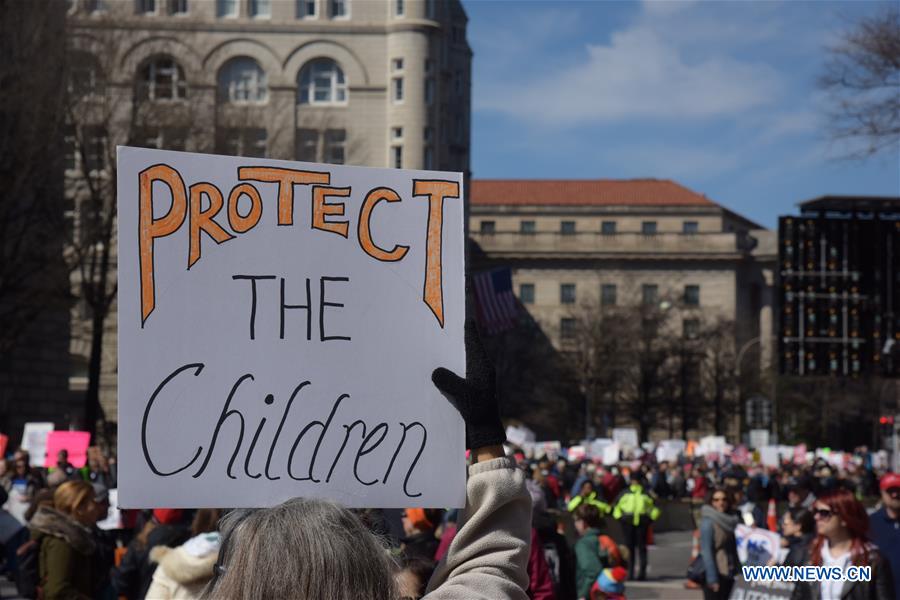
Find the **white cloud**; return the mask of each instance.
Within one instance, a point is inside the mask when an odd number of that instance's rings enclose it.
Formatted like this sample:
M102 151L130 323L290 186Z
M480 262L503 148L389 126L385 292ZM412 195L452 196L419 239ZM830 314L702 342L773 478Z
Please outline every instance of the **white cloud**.
M680 181L697 178L708 179L735 170L740 164L740 157L736 151L729 151L718 148L704 148L690 145L670 144L642 144L605 150L601 154L602 160L619 168L623 176L632 177L645 177L668 178Z
M665 39L650 27L636 26L613 34L608 45L589 44L582 63L554 72L529 71L531 78L521 81L494 81L485 84L475 99L476 109L488 109L549 124L571 124L629 119L703 119L733 115L771 103L780 90L781 82L775 70L766 65L740 61L724 55L708 55L696 60L687 59L679 46Z

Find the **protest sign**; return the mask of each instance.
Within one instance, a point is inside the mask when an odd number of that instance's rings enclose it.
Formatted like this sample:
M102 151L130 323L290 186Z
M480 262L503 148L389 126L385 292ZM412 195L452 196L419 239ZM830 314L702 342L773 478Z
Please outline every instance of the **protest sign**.
M3 506L4 509L23 525L28 524L25 518L25 514L30 506L30 500L28 496L28 486L26 480L13 480L10 488L8 492L8 497L7 501Z
M536 442L534 453L534 459L540 459L545 458L549 460L556 461L561 453L562 447L560 441L546 441L544 442Z
M731 457L733 463L739 465L748 465L751 461L751 456L749 451L747 447L741 444L737 446L732 450Z
M90 433L82 431L53 431L48 434L46 442L46 458L45 467L55 467L57 463L57 455L59 451L64 449L68 451L68 462L76 468L84 467L87 461L87 451L90 440Z
M742 577L737 577L731 592L729 596L729 600L789 600L792 596L796 584L792 582L769 580L771 581L749 582L745 581Z
M621 448L626 450L639 447L637 431L633 428L614 428L612 431L612 439L619 444Z
M749 443L751 448L758 450L769 445L769 431L766 429L754 429L749 431Z
M806 460L807 449L805 444L799 444L794 447L793 456L793 460L794 464L801 465L805 464Z
M613 443L613 440L609 438L596 438L590 443L588 451L588 456L593 459L598 460L602 459L605 447Z
M54 428L54 424L46 422L29 422L24 425L21 447L29 452L30 460L30 466L37 467L41 467L45 466L46 449L46 440L48 435Z
M116 488L108 490L108 500L109 506L106 517L97 523L97 527L102 530L114 530L123 528L122 517L121 513L118 507L118 491Z
M656 450L656 457L658 462L666 461L673 462L677 461L680 454L684 453L686 449L686 442L683 440L662 440L659 444Z
M118 154L119 503L121 507L165 506L169 507L270 506L295 496L330 498L350 507L463 506L465 501L464 424L460 414L434 386L430 376L437 366L465 375L464 329L463 174L369 168L207 155L119 147Z
M725 452L727 444L724 436L707 436L700 439L699 446L697 451L699 455L705 455L711 453L716 453L717 455L721 455Z
M512 444L521 447L526 443L535 441L535 433L525 426L515 426L509 425L506 429L507 440Z
M739 524L735 530L735 537L739 559L742 564L746 566L766 565L770 559L776 556L781 546L781 536L770 530Z
M615 442L604 447L602 461L605 466L609 466L617 464L619 460L620 450L620 446L618 442Z
M771 467L778 467L780 463L778 450L777 446L765 446L758 449L760 457L759 460L764 466Z
M567 448L567 460L576 462L584 460L587 455L587 448L583 445L575 445Z

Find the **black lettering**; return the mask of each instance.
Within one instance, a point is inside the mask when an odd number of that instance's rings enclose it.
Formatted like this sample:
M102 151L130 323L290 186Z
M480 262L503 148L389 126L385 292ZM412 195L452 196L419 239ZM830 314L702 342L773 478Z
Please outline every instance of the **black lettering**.
M280 284L280 339L285 339L285 311L295 309L306 309L306 314L307 330L306 337L309 342L311 339L311 328L312 324L311 305L311 283L309 278L305 278L306 294L306 304L289 305L285 303L285 279L281 277Z
M341 303L326 302L325 297L325 287L326 281L337 282L342 281L349 282L349 277L329 277L323 276L320 280L320 311L319 315L320 327L320 340L324 342L330 340L344 340L348 341L352 338L348 336L325 336L324 312L326 306L333 307L342 307L345 305Z
M350 426L344 425L345 430L345 436L340 448L335 457L326 479L326 483L330 482L330 479L337 464L346 446L351 431L358 425L362 425L363 430L362 433L364 439L366 435L366 426L364 422L359 420L353 422Z
M377 484L378 482L377 478L371 482L367 482L361 479L358 473L358 467L360 459L365 455L370 453L376 449L382 442L388 433L388 425L385 423L380 423L365 437L357 453L354 463L353 472L354 476L358 482L366 486ZM379 430L382 432L379 440L367 448L367 445ZM364 430L365 433L365 425Z
M310 422L300 433L295 440L289 455L288 464L288 474L293 480L302 481L310 480L315 483L319 483L321 481L314 478L313 471L318 453L327 431L341 403L344 399L349 397L349 394L341 394L335 402L326 422L314 421ZM322 431L316 444L309 464L308 476L301 478L295 477L292 472L292 468L294 454L300 441L303 437L312 427L317 425L321 427Z
M165 477L173 475L189 468L197 459L202 451L202 446L199 446L193 458L187 464L180 468L170 472L163 472L157 469L150 456L149 445L147 438L147 424L151 408L161 390L173 379L182 372L191 369L195 369L194 376L198 376L202 371L205 365L201 363L192 363L183 366L177 369L164 379L154 391L146 405L142 420L141 435L141 441L143 453L146 461L149 467L154 474Z
M257 302L257 290L256 281L259 280L275 279L276 275L262 275L258 276L248 275L232 275L233 280L251 280L251 301L250 324L250 338L251 340L255 339L255 322Z
M238 379L232 388L223 407L222 412L216 425L210 445L209 449L203 463L200 468L192 477L196 478L201 476L205 470L213 454L220 430L225 420L231 416L236 415L240 420L240 432L236 446L228 465L227 474L229 478L236 479L236 477L231 473L233 464L236 459L242 443L245 425L243 416L238 410L229 410L230 404L240 385L248 379L254 381L254 377L250 374L245 374Z
M287 403L281 420L277 429L267 457L265 472L266 478L270 480L279 480L280 476L272 477L269 472L271 463L275 448L282 431L292 404L301 389L310 384L310 381L304 381L297 386L292 393Z

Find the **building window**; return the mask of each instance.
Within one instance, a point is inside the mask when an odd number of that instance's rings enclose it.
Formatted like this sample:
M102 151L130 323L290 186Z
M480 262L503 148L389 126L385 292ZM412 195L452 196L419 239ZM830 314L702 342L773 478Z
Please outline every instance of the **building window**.
M654 284L642 284L642 303L646 306L652 305L656 305L658 301L658 286Z
M220 99L227 102L238 104L266 102L267 96L267 80L266 75L255 59L248 57L237 57L230 60L221 68L219 76L219 87Z
M187 131L182 128L146 128L138 132L136 136L136 145L147 148L166 150L184 151L186 147Z
M655 235L657 232L657 223L654 221L644 221L641 225L641 233L644 235Z
M217 0L217 15L220 17L232 18L238 16L238 0Z
M401 127L392 127L391 130L391 135L392 139L397 140L402 139L403 135L403 128Z
M424 97L426 105L430 105L434 103L435 87L435 82L433 78L429 77L425 79L424 86Z
M535 228L535 221L531 220L524 220L520 222L520 234L534 234L536 229Z
M136 9L139 14L156 14L156 0L137 0L136 5Z
M601 233L604 235L614 235L616 232L616 221L602 221L601 226Z
M535 288L534 284L528 283L522 283L519 287L519 298L522 304L534 304L535 298Z
M108 8L106 0L89 0L86 4L86 8L89 14L96 14L106 12Z
M318 162L318 131L314 129L298 129L296 137L296 150L295 155L297 160L309 162Z
M317 0L297 0L296 10L297 18L316 18L317 14Z
M233 156L256 157L262 158L266 156L267 133L265 129L257 128L229 128L223 129L219 137L219 152Z
M67 85L69 94L79 97L98 94L102 94L105 88L105 80L98 60L91 54L84 52L74 52L70 58Z
M682 230L684 234L694 234L698 233L698 221L684 221L683 224L683 230Z
M562 318L560 321L560 338L563 340L570 340L575 338L576 328L576 322L574 318Z
M347 102L347 83L343 72L337 63L331 59L324 58L315 60L305 65L300 74L299 95L299 103L318 105L343 104Z
M324 162L334 164L345 164L346 129L326 129L324 136Z
M687 306L700 306L700 285L686 285L684 289L684 304Z
M76 145L77 141L75 129L71 126L67 126L64 133L64 163L66 171L76 169L78 163Z
M401 77L396 77L392 79L392 98L395 103L399 103L403 101L404 97L403 78Z
M187 90L187 86L183 70L179 64L173 59L168 57L158 57L147 63L140 71L138 98L144 100L170 100L185 99Z
M425 146L424 150L423 163L423 169L430 170L434 168L434 149L430 146Z
M250 16L254 18L271 18L271 0L250 0Z
M174 15L184 15L188 14L188 0L169 0L169 14Z
M454 91L457 96L461 96L463 91L463 74L461 70L456 70L454 76Z
M617 302L617 288L615 284L601 284L601 306L615 306Z
M565 283L560 285L560 304L574 304L576 300L576 288L575 284Z
M330 0L330 14L332 18L345 18L349 16L349 0Z
M83 129L83 139L85 146L84 152L85 170L89 172L102 170L106 167L107 149L107 135L105 127L100 126L90 126Z
M560 233L564 235L571 235L575 234L576 230L576 226L575 221L562 221L560 225Z
M433 128L429 126L423 128L423 141L427 144L433 142Z
M695 319L683 319L683 337L687 339L696 339L699 334L700 325L699 320Z
M495 221L482 220L480 223L480 233L484 235L491 235L495 233Z
M403 157L402 146L397 145L392 147L393 159L393 164L394 168L402 168L403 164L402 163Z
M391 68L392 72L402 71L404 66L404 62L403 58L393 58L391 61Z
M402 17L405 13L405 5L404 0L394 0L395 4L395 16Z

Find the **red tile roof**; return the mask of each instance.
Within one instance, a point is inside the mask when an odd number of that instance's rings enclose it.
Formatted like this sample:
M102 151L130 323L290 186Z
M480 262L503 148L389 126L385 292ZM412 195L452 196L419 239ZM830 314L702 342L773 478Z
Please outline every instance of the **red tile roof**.
M705 196L669 180L645 179L623 180L482 180L471 181L470 199L473 205L584 205L607 206L637 205L642 206L718 206Z

